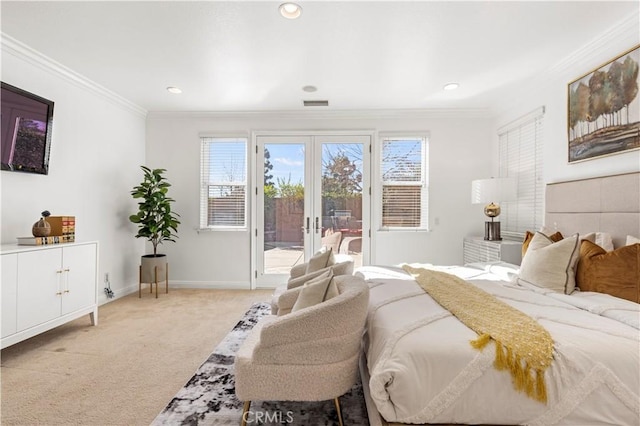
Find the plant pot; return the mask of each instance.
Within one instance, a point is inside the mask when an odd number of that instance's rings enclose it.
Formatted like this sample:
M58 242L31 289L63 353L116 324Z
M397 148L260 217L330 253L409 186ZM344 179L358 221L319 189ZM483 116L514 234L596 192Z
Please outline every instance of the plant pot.
M162 282L167 280L168 256L164 254L155 255L143 255L141 258L140 283L153 283ZM157 276L156 273L156 267L157 269Z

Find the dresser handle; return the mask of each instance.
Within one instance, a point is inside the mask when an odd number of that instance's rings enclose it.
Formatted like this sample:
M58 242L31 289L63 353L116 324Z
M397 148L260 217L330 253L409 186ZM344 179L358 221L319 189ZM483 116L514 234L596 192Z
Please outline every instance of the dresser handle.
M61 274L63 273L63 270L58 270L56 271L57 277L57 290L55 294L58 296L63 294L62 293L60 288L61 286L60 282L61 278Z

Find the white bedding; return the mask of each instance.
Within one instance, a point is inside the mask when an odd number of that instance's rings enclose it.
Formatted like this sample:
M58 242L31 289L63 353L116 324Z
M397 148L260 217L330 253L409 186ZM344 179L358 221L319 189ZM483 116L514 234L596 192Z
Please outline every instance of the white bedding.
M537 319L550 333L554 341L554 362L545 374L548 396L547 404L540 403L513 389L510 373L493 369L495 348L491 343L482 351L473 349L469 342L478 336L440 306L401 268L361 267L357 272L370 282L370 308L365 339L365 348L370 378L370 393L380 414L388 421L407 423L517 424L538 425L640 425L640 304L597 293L576 293L568 295L538 291L513 284L510 280L518 268L507 264L475 264L464 267L432 267L464 278L512 306Z

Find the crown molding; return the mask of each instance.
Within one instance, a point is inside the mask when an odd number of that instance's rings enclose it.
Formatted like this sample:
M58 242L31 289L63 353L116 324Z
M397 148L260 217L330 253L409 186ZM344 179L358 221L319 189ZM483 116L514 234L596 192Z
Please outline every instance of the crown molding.
M78 73L43 54L3 32L0 32L0 43L2 54L10 54L35 66L54 75L59 76L77 86L103 98L110 102L141 116L146 118L147 112L145 109L121 96Z
M612 59L615 55L623 52L627 48L637 46L640 41L638 30L640 19L640 10L637 10L612 26L608 30L573 52L557 63L551 66L533 78L528 86L523 88L517 93L512 93L512 99L525 99L538 93L541 89L560 81L568 84L570 79L580 76L582 72L575 72L576 66L585 71L589 69L594 65L584 65L593 63L595 58L601 58ZM501 116L508 113L513 105L509 103L503 103L500 107L493 110L495 116ZM612 46L621 46L612 52ZM568 80L567 75L572 75Z
M600 53L609 55L608 59L612 59L616 53L622 53L624 48L617 52L611 52L611 46L629 38L629 42L628 48L632 48L640 43L640 37L638 31L640 24L640 10L635 11L614 25L607 31L591 41L562 60L548 69L546 73L547 77L562 75L576 65L586 62L595 57L598 57Z
M492 117L490 109L479 108L475 109L384 109L307 111L287 110L261 111L148 111L147 119L161 119L165 118L184 119L206 119L210 118L227 119L258 119L262 118L281 119L299 119L322 120L330 119L339 120L370 119L413 119L418 118L422 119L435 118L454 118L462 116L467 117L487 118Z

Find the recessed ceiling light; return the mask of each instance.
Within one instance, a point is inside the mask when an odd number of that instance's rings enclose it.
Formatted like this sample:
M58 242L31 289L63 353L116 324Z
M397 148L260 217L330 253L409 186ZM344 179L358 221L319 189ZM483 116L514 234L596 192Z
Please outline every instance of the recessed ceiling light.
M279 9L282 16L288 19L295 19L299 17L302 13L302 8L298 4L290 2L280 4Z
M182 93L182 91L181 89L177 87L170 86L166 88L167 91L173 94L178 94Z
M303 91L308 92L316 92L318 90L317 87L311 85L307 85L302 88Z
M457 83L448 83L442 88L445 90L454 90L458 88L459 86L459 84Z

